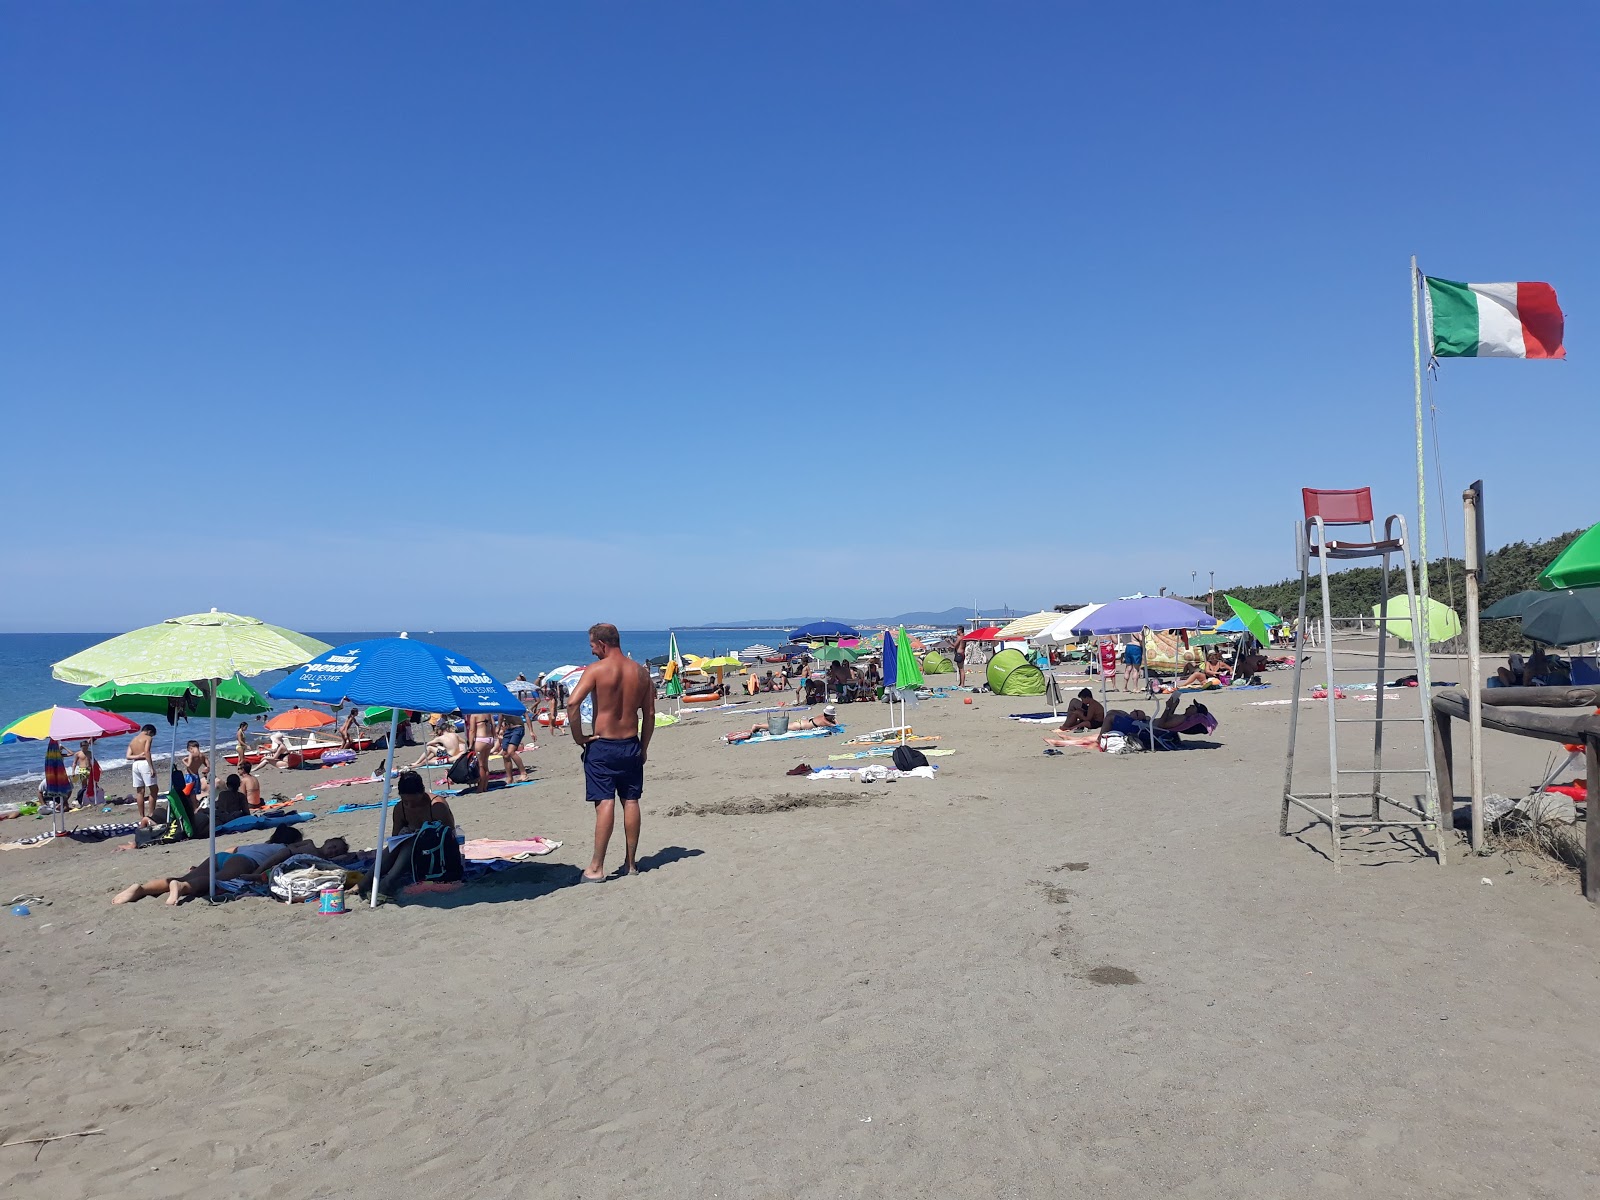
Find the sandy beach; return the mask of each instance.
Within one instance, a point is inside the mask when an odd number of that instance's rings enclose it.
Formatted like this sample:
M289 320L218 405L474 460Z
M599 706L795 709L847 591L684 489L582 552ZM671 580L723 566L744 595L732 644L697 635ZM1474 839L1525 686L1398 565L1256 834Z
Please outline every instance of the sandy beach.
M576 752L567 738L541 737L535 784L455 803L469 837L554 837L555 854L451 895L331 917L269 901L111 906L123 884L203 859L199 844L126 853L67 841L0 854L6 891L48 898L28 919L0 913L3 1142L101 1128L101 1135L0 1149L0 1195L62 1197L722 1196L1593 1195L1598 1181L1593 1096L1600 1060L1600 920L1571 884L1549 884L1523 861L1454 858L1442 871L1403 837L1359 838L1340 877L1329 866L1325 830L1277 836L1286 712L1287 671L1267 690L1214 696L1215 747L1167 754L1042 753L1041 727L1003 719L1039 701L949 697L913 708L910 721L949 750L934 781L814 783L784 771L845 750L842 737L730 748L718 741L740 714L701 714L655 737L646 794L641 876L575 887L593 830ZM372 844L376 814L326 815L336 803L375 799L376 785L320 795L308 832ZM1520 788L1544 752L1488 734L1491 789ZM888 723L883 705L842 707L851 734ZM309 792L347 768L269 779Z

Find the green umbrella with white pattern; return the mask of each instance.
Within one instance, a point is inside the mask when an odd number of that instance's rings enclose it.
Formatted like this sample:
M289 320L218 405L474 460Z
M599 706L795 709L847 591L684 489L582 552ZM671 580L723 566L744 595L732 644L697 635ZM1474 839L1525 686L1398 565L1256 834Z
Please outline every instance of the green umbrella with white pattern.
M332 647L316 639L245 616L213 611L208 613L180 616L112 638L52 665L53 677L66 682L92 686L112 682L123 685L190 681L201 685L210 696L211 746L216 749L217 684L236 675L255 676L271 670L287 670L304 664ZM210 896L215 899L215 822L210 822ZM216 771L211 772L207 807L214 806Z

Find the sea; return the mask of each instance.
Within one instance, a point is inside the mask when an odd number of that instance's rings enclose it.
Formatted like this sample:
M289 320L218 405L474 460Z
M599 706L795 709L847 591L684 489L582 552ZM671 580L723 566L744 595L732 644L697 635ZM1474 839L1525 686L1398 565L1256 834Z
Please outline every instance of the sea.
M111 634L50 633L46 634L0 634L0 725L52 705L75 706L84 687L55 681L51 673L52 664L107 639ZM470 657L503 682L513 680L520 671L529 678L555 667L592 661L585 630L512 632L413 632L409 635ZM680 651L699 655L733 653L753 644L782 645L787 639L784 629L699 629L675 631ZM42 778L45 743L31 741L0 745L0 786ZM623 631L623 652L641 661L667 653L669 634L666 630ZM95 744L97 757L106 772L125 765L126 738L102 738ZM334 646L393 633L307 631L311 635ZM180 723L179 740L208 741L209 718L202 716ZM166 758L172 731L162 716L134 717L157 725L158 758ZM284 672L270 672L250 680L262 693L284 677ZM218 722L218 742L232 744L235 722ZM259 719L252 719L252 732L259 732Z

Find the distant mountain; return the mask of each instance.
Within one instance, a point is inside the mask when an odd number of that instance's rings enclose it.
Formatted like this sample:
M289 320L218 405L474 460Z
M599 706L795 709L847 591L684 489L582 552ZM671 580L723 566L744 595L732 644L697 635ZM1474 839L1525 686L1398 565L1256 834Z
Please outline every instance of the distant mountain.
M972 608L956 607L938 612L922 611L904 613L891 617L856 618L807 616L783 620L720 622L694 627L701 629L791 629L823 619L838 620L856 627L868 626L873 627L904 624L913 625L953 626L960 623L970 623L973 618ZM1027 614L1009 609L979 609L982 619L1010 619Z

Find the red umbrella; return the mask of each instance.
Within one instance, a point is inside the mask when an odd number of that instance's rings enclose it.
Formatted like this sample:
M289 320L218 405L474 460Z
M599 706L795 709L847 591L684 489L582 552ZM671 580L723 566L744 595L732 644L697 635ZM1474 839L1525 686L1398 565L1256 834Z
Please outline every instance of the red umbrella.
M974 630L963 635L960 641L991 641L996 640L996 636L999 632L999 627L992 626Z
M265 728L273 731L306 730L323 727L335 724L335 720L331 715L315 710L299 707L294 707L265 721Z

